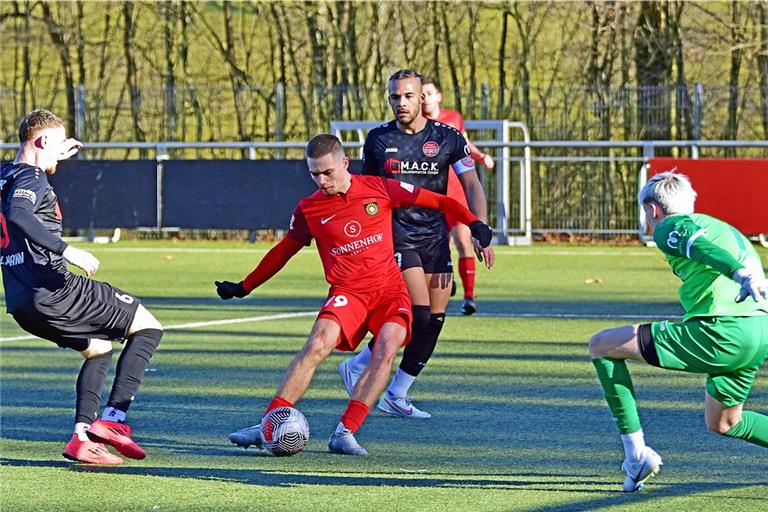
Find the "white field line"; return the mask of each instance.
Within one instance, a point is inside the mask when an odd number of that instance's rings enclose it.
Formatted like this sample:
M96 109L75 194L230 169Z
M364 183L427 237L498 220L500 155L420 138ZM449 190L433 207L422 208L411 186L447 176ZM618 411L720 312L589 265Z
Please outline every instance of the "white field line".
M650 320L679 319L680 315L640 315L582 314L560 313L479 313L473 316L497 318L545 318L568 319L635 319ZM306 312L287 313L264 316L236 318L232 319L206 321L164 326L164 330L173 330L224 325L303 317L316 315L318 311L304 311ZM35 339L37 336L26 335L4 338L0 338L0 342L5 342Z
M265 316L237 318L231 319L207 321L203 322L197 322L164 326L164 330L175 330L179 329L225 325L274 320L292 318L316 315L318 311L306 311L308 312L285 313ZM28 335L20 336L5 338L0 338L0 342L17 341L22 340L35 339L37 336Z
M511 256L620 256L659 256L659 251L650 249L646 250L631 250L627 251L617 250L590 250L586 251L562 249L541 250L517 249L512 250L495 246L494 250L496 255ZM155 253L230 253L261 254L265 253L270 249L255 248L251 249L239 248L222 249L208 248L187 248L171 247L167 248L149 247L110 247L90 246L87 250L96 252Z

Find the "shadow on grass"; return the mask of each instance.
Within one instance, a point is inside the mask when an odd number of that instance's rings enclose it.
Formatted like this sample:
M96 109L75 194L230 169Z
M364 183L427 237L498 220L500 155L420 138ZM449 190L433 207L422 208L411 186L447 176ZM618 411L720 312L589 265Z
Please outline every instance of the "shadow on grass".
M746 487L762 487L763 484L744 484L698 481L682 483L649 485L649 489L638 493L624 494L617 483L601 480L581 474L568 475L527 472L488 475L454 472L425 472L396 474L378 471L370 472L364 469L360 472L311 470L305 473L290 471L248 468L227 469L223 468L144 467L136 466L102 466L52 461L18 459L3 457L0 461L0 465L15 467L67 468L73 472L191 479L283 488L298 486L362 486L420 488L485 489L496 491L525 491L578 494L583 496L583 500L577 503L557 504L529 509L533 512L578 511L594 511L627 504L647 504L650 508L658 500L731 490L742 490ZM759 503L768 503L768 497L758 497L752 498L740 495L737 499L755 502L755 507L762 507ZM343 457L326 453L326 457ZM552 480L561 477L562 481Z

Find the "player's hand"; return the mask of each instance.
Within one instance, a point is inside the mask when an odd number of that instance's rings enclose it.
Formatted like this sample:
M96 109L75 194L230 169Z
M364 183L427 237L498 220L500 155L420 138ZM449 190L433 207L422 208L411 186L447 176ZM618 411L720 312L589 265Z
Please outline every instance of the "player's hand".
M495 261L495 254L492 246L484 247L486 248L481 247L478 240L473 240L473 244L475 253L477 257L480 262L484 262L486 267L490 270L493 266Z
M758 271L742 268L733 273L733 279L742 286L735 300L737 302L743 302L749 295L756 301L763 299L768 299L768 285L761 269Z
M215 283L218 295L225 301L234 297L242 298L248 295L250 293L244 289L242 282L237 283L226 281L215 281Z
M73 138L69 138L64 141L61 146L61 150L57 158L59 161L67 159L75 155L83 145L81 142Z
M488 169L493 169L495 165L495 161L493 159L490 155L484 153L482 156L482 165Z
M90 253L84 250L76 248L68 245L62 255L67 262L80 268L84 271L89 278L96 273L100 264L99 260Z

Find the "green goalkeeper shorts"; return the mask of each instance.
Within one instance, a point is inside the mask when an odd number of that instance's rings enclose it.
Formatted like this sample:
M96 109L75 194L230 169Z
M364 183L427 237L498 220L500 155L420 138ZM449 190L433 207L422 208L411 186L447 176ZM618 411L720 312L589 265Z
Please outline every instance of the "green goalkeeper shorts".
M706 389L708 394L727 407L744 403L749 395L756 373L768 356L768 315L748 317L700 317L677 323L665 321L642 325L639 330L639 341L641 352L648 363L663 368L707 375Z

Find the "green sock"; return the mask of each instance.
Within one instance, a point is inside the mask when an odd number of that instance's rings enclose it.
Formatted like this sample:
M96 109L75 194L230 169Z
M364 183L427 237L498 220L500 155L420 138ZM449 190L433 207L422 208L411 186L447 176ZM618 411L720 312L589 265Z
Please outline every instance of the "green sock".
M753 444L768 448L768 416L763 415L752 411L742 411L740 422L735 425L723 435L741 439Z
M641 429L632 382L625 360L605 358L592 359L611 413L621 434L630 434Z

